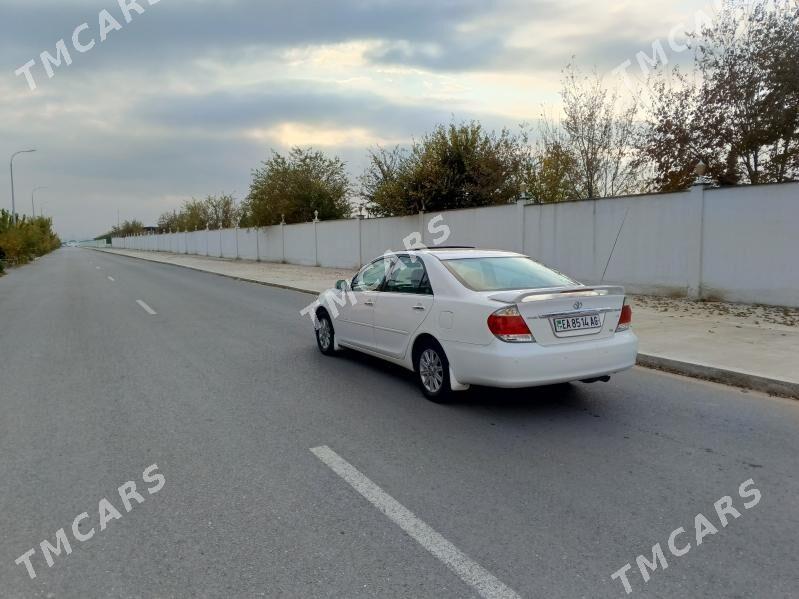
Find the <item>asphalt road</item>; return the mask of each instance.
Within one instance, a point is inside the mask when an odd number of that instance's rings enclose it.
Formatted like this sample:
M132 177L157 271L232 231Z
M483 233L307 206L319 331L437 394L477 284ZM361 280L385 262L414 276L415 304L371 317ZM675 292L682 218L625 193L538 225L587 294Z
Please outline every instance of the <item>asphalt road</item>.
M449 597L493 596L479 583L489 577L522 597L626 597L624 587L610 575L630 562L629 578L635 597L799 597L799 403L642 369L618 375L609 383L512 392L473 389L450 407L426 402L405 371L353 354L331 359L318 354L309 323L299 315L310 296L89 250L65 249L0 278L0 597ZM349 482L310 450L325 446L374 484ZM645 584L634 559L641 553L651 560L654 543L662 545L669 563ZM47 566L40 544L64 527L72 547ZM145 500L127 513L116 489L132 479ZM721 527L713 502L730 495L740 515ZM141 472L154 463L165 478L163 489L150 496ZM701 512L719 529L696 546L694 517ZM750 477L761 494L760 503L746 510L738 487ZM677 543L693 547L680 558L667 553L668 535L682 525L687 531ZM106 497L121 515L101 531L98 501ZM78 531L96 530L92 539L80 543L70 533L74 518L86 511ZM14 561L31 549L36 579ZM463 568L471 569L477 581L464 581Z

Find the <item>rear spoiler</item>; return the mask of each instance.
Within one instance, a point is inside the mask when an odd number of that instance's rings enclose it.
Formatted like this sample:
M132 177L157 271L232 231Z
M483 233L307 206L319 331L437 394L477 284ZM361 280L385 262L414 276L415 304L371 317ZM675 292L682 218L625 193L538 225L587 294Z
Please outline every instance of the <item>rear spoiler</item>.
M545 288L521 292L515 291L498 293L487 297L492 300L510 304L515 304L524 302L539 301L560 298L597 296L616 295L625 295L625 289L621 286L587 286L583 287L563 287Z

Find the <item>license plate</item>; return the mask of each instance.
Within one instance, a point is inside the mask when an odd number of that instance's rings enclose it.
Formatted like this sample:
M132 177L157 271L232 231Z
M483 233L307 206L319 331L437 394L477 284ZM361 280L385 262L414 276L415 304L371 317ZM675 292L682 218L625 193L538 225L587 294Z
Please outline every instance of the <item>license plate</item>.
M554 329L556 333L566 333L574 331L580 331L591 332L602 327L602 321L598 313L590 315L584 315L572 317L561 317L553 319Z

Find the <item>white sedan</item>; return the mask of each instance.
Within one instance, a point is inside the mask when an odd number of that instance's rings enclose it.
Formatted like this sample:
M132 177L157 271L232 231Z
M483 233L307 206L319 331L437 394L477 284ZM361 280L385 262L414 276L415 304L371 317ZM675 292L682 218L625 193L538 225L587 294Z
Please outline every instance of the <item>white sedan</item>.
M335 288L321 294L314 310L317 343L323 354L332 355L341 348L349 348L393 362L415 372L424 395L434 401L445 401L452 391L467 390L471 384L508 388L529 387L575 381L607 381L610 375L631 368L636 362L638 339L630 329L631 311L621 286L585 286L518 253L463 248L433 248L385 254L363 267L352 281L338 281Z

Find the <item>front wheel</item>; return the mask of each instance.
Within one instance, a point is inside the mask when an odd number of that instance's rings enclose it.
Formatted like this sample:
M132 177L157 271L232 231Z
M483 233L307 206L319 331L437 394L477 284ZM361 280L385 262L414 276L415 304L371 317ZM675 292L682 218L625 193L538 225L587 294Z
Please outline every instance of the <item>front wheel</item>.
M318 316L318 327L316 330L316 337L319 350L325 355L332 356L335 352L335 333L332 322L328 314L324 313Z
M424 395L430 400L437 403L445 403L451 398L451 390L449 372L449 363L443 350L439 344L431 341L424 346L418 354L415 366L419 384Z

